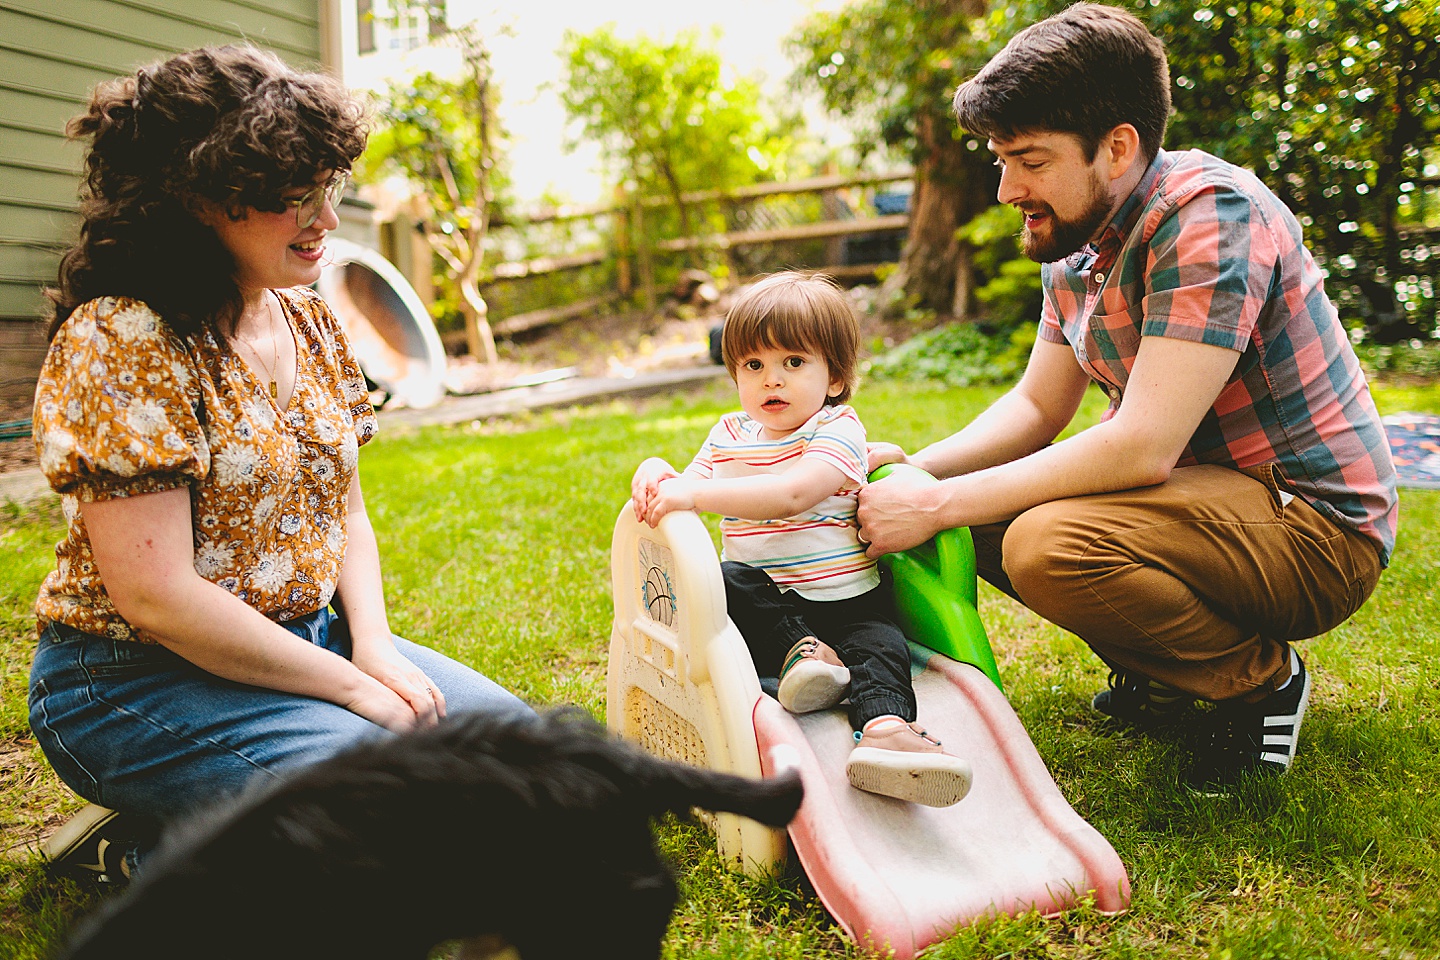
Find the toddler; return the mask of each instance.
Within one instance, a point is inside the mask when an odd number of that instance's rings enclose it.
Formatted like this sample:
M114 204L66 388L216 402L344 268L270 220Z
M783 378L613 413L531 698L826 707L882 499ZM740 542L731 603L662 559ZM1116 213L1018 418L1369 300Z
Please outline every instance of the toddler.
M760 675L779 677L778 700L789 712L804 713L833 707L847 698L857 743L845 764L851 785L873 793L934 806L949 806L965 796L972 780L968 763L947 753L918 725L907 643L895 622L890 594L858 536L857 495L866 478L866 431L847 403L856 379L860 331L844 293L827 278L787 272L771 275L744 292L728 314L722 336L723 361L737 386L742 412L724 415L682 475L658 457L642 462L631 483L635 516L653 527L669 511L690 509L722 514L723 576L729 615L744 638Z

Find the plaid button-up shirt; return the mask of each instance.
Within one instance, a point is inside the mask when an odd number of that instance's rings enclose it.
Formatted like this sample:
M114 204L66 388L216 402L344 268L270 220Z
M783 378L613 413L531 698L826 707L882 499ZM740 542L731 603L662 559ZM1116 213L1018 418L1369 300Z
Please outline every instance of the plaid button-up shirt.
M1398 513L1395 472L1385 435L1365 378L1336 311L1324 291L1322 274L1303 242L1300 224L1282 202L1251 173L1200 151L1160 152L1096 243L1042 270L1044 300L1039 337L1071 345L1082 368L1112 397L1112 410L1121 402L1142 336L1165 336L1214 345L1239 352L1237 368L1191 438L1177 465L1217 464L1241 469L1272 462L1295 492L1327 516L1376 540L1386 564L1394 544Z

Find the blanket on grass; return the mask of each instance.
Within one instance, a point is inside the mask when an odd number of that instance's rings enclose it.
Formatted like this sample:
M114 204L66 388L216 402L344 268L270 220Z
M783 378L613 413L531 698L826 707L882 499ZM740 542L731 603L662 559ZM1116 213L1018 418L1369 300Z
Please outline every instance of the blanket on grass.
M1440 416L1415 413L1400 413L1386 416L1382 418L1397 472L1399 486L1428 489L1440 489Z

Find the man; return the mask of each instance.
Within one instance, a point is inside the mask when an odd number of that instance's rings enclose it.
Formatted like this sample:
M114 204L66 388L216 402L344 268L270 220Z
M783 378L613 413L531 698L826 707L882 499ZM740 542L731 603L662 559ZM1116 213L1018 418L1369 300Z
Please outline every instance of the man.
M1283 774L1291 760L1310 691L1310 676L1289 642L1326 632L1349 617L1371 593L1393 547L1398 513L1393 464L1368 387L1293 215L1253 174L1198 151L1167 153L1160 148L1171 102L1164 47L1134 16L1115 8L1080 3L1020 33L954 97L957 118L964 129L986 137L1002 173L998 199L1023 211L1026 255L1042 263L1044 301L1037 342L1021 382L964 429L909 456L890 443L872 447L870 466L906 460L943 479L928 485L895 477L862 491L858 518L872 555L909 548L947 527L971 526L982 576L1041 615L1080 636L1112 669L1110 684L1092 700L1098 711L1145 728L1188 717L1196 699L1213 702L1191 780L1197 786L1230 784L1246 774ZM1058 443L1092 380L1112 398L1102 422Z

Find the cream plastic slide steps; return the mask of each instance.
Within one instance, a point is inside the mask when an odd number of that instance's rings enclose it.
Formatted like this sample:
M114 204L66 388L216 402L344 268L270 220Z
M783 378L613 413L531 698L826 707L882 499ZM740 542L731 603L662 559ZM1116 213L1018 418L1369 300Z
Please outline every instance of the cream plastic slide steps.
M1123 912L1130 900L1127 872L1108 842L1067 804L998 686L979 669L912 643L912 664L921 724L973 767L975 781L969 796L950 808L931 808L867 794L848 785L843 763L854 742L842 709L795 717L762 693L744 642L726 616L723 583L712 537L695 513L667 515L655 531L637 522L627 503L616 523L612 552L615 617L608 676L609 726L659 755L752 776L798 766L806 787L805 801L788 831L799 861L828 911L854 940L886 949L902 960L976 918L993 913L1058 912L1090 896L1101 912ZM754 873L778 869L786 856L785 833L722 814L715 823L721 856L734 867Z

